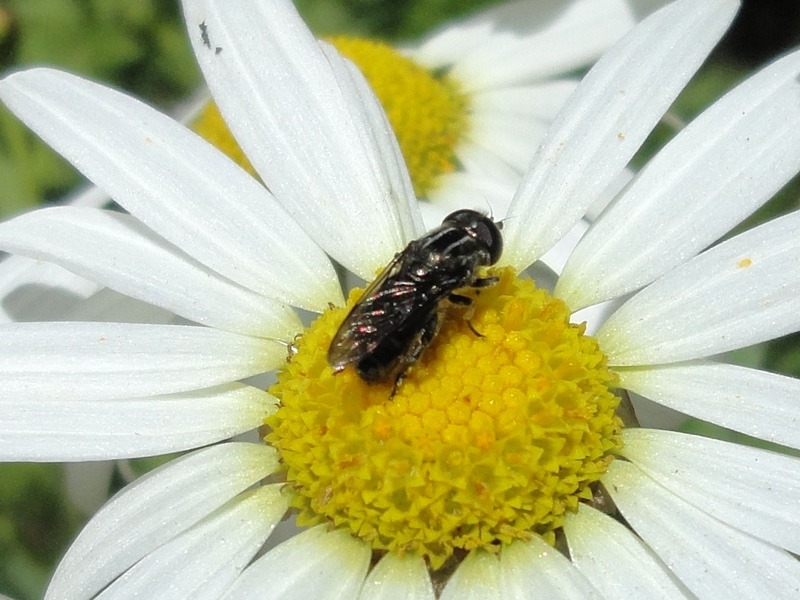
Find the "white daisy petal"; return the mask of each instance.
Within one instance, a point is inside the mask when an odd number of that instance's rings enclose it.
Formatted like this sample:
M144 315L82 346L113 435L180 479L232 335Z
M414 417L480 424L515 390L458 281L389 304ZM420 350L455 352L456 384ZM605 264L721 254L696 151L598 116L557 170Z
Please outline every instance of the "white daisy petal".
M295 312L287 306L271 300L220 277L153 233L131 216L101 209L70 207L53 207L24 214L0 225L0 248L36 259L54 262L83 277L91 279L122 293L164 308L195 322L234 332L290 340L303 328Z
M610 184L587 210L585 217L590 222L595 221L611 202L632 180L635 174L632 169L628 167L616 177L614 181Z
M556 116L563 105L578 86L579 80L563 78L556 80L543 82L531 85L521 85L504 88L497 88L474 94L471 100L471 109L477 113L503 114L516 115L544 122L552 121Z
M357 597L368 570L371 553L369 546L362 541L354 539L348 532L341 530L328 531L324 525L304 531L274 548L247 568L224 597L228 600L245 599L263 599L266 590L271 600L311 598L318 600L351 600Z
M99 323L54 323L6 323L0 330L0 402L33 402L51 400L104 400L166 394L210 387L266 372L278 366L286 358L286 347L278 342L241 336L204 327L163 325Z
M566 557L534 535L530 542L516 542L502 549L500 556L501 582L502 600L601 600L601 596L583 574L574 567Z
M409 216L402 213L406 210L406 199L412 199L410 213L416 238L424 231L410 176L402 152L387 115L365 77L354 63L340 55L334 46L321 40L319 43L338 81L352 90L357 99L347 104L354 116L353 120L357 126L357 132L364 140L364 145L377 147L377 152L369 155L377 179L389 181L388 188L395 198L387 208L393 212L393 220L401 223Z
M21 256L11 255L0 262L0 323L16 321L45 320L52 319L54 315L61 315L71 311L85 299L97 292L102 287L95 282L79 277L55 264L34 260Z
M502 599L500 585L501 579L500 564L496 555L480 550L472 550L458 567L449 580L440 596L440 600L498 600Z
M107 193L98 187L93 185L89 185L67 195L60 203L76 206L99 208L107 208L111 206L113 202Z
M435 595L427 568L423 560L417 556L411 554L401 557L393 553L387 553L369 573L359 596L359 600L434 600Z
M251 560L287 510L287 500L281 495L279 484L261 487L240 495L176 538L160 547L139 562L99 595L97 599L156 598L168 590L171 598L216 599L222 596Z
M612 463L602 481L621 513L637 534L654 550L673 573L699 598L796 598L800 593L800 562L787 552L722 523L705 512L697 509L663 487L630 463L619 460Z
M213 446L176 459L142 477L126 487L93 517L67 552L56 571L45 596L46 600L74 600L91 597L142 558L197 522L232 498L274 471L278 464L274 450L261 444L228 443Z
M0 402L0 457L4 461L77 461L131 458L188 450L224 440L259 427L266 416L275 410L277 400L265 392L253 387L235 383L199 391L157 397L108 400L53 400Z
M654 126L727 28L739 6L735 0L679 0L647 18L602 57L584 79L565 105L536 153L510 208L503 261L521 271L539 257L576 223L604 189L618 176Z
M508 2L457 23L451 24L433 35L411 54L415 60L434 69L454 62L453 76L470 83L469 91L536 79L542 79L570 71L590 63L635 23L629 2L622 0L577 0L567 4L561 3L528 1ZM537 60L519 60L518 56L535 56Z
M96 293L102 287L96 283L77 276L54 264L34 260L21 256L8 256L0 260L0 322L50 320L56 315L68 314L81 305L82 301ZM69 196L65 201L76 206L88 206L99 207L108 204L109 199L107 194L95 186L90 186Z
M614 313L598 332L596 336L611 365L630 366L675 362L705 357L782 336L800 329L800 246L797 242L797 233L800 228L800 210L750 230L716 246L674 269L635 295Z
M216 149L172 119L122 93L63 72L46 69L35 69L10 75L0 83L0 96L15 114L88 177L144 223L202 263L234 281L266 296L315 310L323 310L329 301L341 300L337 277L327 257L261 185Z
M800 82L796 79L800 68L800 52L795 52L763 70L717 102L684 130L651 160L628 190L599 219L574 251L555 291L573 310L627 293L645 285L704 249L773 196L800 168Z
M800 380L740 366L704 361L617 370L622 387L673 409L742 433L775 443L800 448Z
M800 459L751 447L708 438L661 430L629 429L623 432L623 447L620 453L662 485L677 495L726 523L795 553L800 553L800 516L797 510L797 499L800 495Z
M619 600L655 600L682 599L686 597L663 564L628 528L597 510L586 505L581 505L577 513L567 513L564 529L569 546L570 556L578 568L602 593L604 598Z
M475 116L470 125L470 136L479 141L483 147L509 164L521 173L526 169L537 147L547 130L549 123L516 114L484 114Z
M458 171L441 176L441 186L429 194L429 202L421 203L421 208L427 230L440 225L445 217L454 211L466 208L470 208L486 213L487 211L497 219L506 212L508 204L513 194L515 187L514 182L504 178L497 178L489 176L482 176L471 172Z
M568 232L541 257L541 262L545 263L555 273L560 273L570 254L578 242L586 232L590 225L583 219L577 222Z
M519 180L519 174L506 162L489 149L476 142L462 144L457 150L458 158L465 171L458 171L451 174L453 176L462 174L476 178L485 178L493 182L496 180L507 184L512 193L502 200L505 209L510 202ZM431 197L439 199L435 194Z
M389 174L404 167L380 168L381 163L392 158L379 150L391 147L391 142L376 142L388 132L369 128L360 109L351 108L362 100L363 89L353 89L351 78L337 78L327 57L288 0L239 2L235 7L224 1L206 0L184 0L184 9L189 35L211 91L232 132L267 185L290 214L339 262L368 280L417 234L420 219L413 216L413 201ZM240 93L244 85L249 93Z
M465 141L454 149L459 157L462 144L479 144L511 165L521 174L528 168L531 158L557 112L577 86L577 81L561 79L555 81L532 85L489 90L473 95L470 101L471 118ZM519 177L513 179L513 187L505 200L506 204L513 196ZM441 182L436 188L446 188L446 182Z
M175 315L170 311L116 292L108 288L102 288L85 300L70 308L61 312L64 316L63 320L78 321L119 322L136 323L167 324L175 321ZM52 313L47 316L51 319L60 313Z

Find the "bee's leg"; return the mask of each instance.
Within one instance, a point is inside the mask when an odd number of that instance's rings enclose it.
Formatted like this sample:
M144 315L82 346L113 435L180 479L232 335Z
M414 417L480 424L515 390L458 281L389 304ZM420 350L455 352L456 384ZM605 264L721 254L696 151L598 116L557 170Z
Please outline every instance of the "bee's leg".
M448 295L448 299L451 303L462 306L470 306L474 301L470 298L459 294L452 293Z
M480 288L489 287L499 282L499 277L487 277L483 278L479 278L474 281L471 285L471 287L476 288Z
M428 346L435 336L438 331L440 324L438 311L434 311L429 315L413 340L403 360L403 364L396 377L389 399L393 398L398 388L405 376L408 367L414 363L419 357L424 349Z
M463 306L470 306L474 303L471 298L457 294L449 294L448 299L451 303ZM478 337L485 337L477 331L470 322L474 309L470 308L464 318L470 330ZM495 278L485 278L488 279L497 279ZM485 280L477 280L481 282ZM484 287L483 285L478 287Z
M290 364L293 358L299 351L298 344L303 334L299 332L293 339L292 341L287 344L287 353L286 362Z
M419 343L415 351L413 359L414 361L418 358L422 351L433 339L438 331L440 323L439 320L439 311L434 311L427 319L421 330Z
M476 330L472 324L470 320L466 320L466 323L471 332L477 337L481 338L485 337L485 336Z

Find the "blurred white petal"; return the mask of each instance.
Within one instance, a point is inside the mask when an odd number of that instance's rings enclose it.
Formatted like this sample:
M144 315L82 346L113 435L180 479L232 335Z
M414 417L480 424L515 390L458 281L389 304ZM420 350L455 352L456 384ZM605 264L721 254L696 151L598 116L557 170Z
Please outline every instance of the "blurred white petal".
M49 320L70 312L80 306L82 301L96 293L102 286L97 283L78 276L54 264L12 254L0 262L0 323L18 321Z
M75 506L85 516L94 514L107 499L116 467L117 462L110 460L101 461L68 463L64 465L64 480L66 488L66 493L71 505Z
M595 60L624 33L635 24L634 6L639 3L620 0L580 0L569 2L523 1L507 2L458 22L450 23L431 36L409 54L417 61L433 69L453 64L452 76L469 84L466 91L473 91L525 81L544 79L563 73L572 71ZM520 60L521 56L535 56L537 60Z
M49 314L47 318L38 320L53 320L60 314L63 318L58 320L137 323L168 324L176 321L176 315L170 311L146 302L138 300L117 292L109 288L102 288L84 300L69 308Z

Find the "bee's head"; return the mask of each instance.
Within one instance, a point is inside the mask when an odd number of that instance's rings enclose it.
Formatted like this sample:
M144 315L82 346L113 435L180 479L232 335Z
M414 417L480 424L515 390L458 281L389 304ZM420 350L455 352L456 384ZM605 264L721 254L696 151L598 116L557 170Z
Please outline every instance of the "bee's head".
M499 259L503 250L503 241L501 232L502 222L495 222L489 217L477 211L469 209L462 209L452 213L443 220L442 226L449 226L465 230L469 236L475 239L484 245L490 257L489 265L494 265Z

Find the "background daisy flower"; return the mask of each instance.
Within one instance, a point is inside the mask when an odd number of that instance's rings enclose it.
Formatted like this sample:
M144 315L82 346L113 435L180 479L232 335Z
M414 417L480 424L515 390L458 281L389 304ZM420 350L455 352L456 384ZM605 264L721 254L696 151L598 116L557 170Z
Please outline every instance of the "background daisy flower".
M664 3L644 4L614 0L610 2L583 1L553 5L523 1L509 2L442 28L405 52L410 59L435 73L441 73L466 99L468 120L454 150L456 169L443 174L426 195L435 205L422 207L431 224L438 223L444 215L462 206L485 210L487 202L496 214L502 215L545 132L563 103L578 84L577 73L589 66L638 21Z
M383 113L356 69L309 33L288 2L185 2L188 29L214 97L270 191L176 123L122 94L67 74L38 69L9 76L0 85L0 97L23 120L122 204L131 215L63 206L29 213L0 226L0 245L15 252L51 259L110 287L173 311L198 325L87 323L17 323L2 326L0 454L8 460L69 460L122 457L203 447L135 481L96 515L66 555L49 588L48 597L168 593L179 596L370 598L523 597L535 588L578 597L632 595L794 597L800 587L796 540L800 521L792 508L800 462L795 458L694 436L626 427L616 415L614 389L631 389L670 405L685 393L715 399L718 410L686 402L685 411L706 410L710 420L797 448L796 380L708 361L710 355L798 330L797 212L704 249L767 199L800 168L799 52L780 59L731 92L681 132L613 203L576 249L552 295L517 276L578 220L586 207L622 169L731 21L738 5L730 0L679 0L646 19L597 63L553 123L511 205L499 283L476 296L469 324L454 314L390 400L391 382L369 387L349 370L333 376L324 354L343 312L337 279L320 247L361 277L374 274L422 228L409 180ZM634 292L591 339L568 317L576 308ZM290 505L312 527L252 560ZM267 445L221 441L267 422ZM240 380L281 366L277 385L264 392ZM300 325L289 305L326 312L296 340ZM612 268L624 274L599 287L596 280ZM747 401L766 386L771 405ZM297 345L289 363L280 340Z
M488 204L497 215L503 215L516 187L549 123L577 84L576 73L592 64L603 52L640 19L663 3L652 3L646 6L624 0L589 0L545 6L538 2L524 0L505 3L461 20L448 23L418 43L396 49L385 43L358 37L336 36L329 39L335 47L361 69L385 110L399 142L418 198L431 200L434 204L421 206L427 227L437 226L445 215L463 206L484 210ZM253 170L213 104L204 110L192 127L247 168Z
M625 0L586 0L545 7L539 2L528 0L506 3L443 26L416 45L396 48L384 43L352 36L331 37L335 47L357 63L378 97L399 140L417 196L437 201L421 207L426 228L434 227L452 210L467 206L484 210L489 205L497 216L502 216L543 132L577 82L576 72L585 68L628 29L662 2L644 6ZM118 319L127 312L127 320L145 320L149 311L154 322L165 322L169 315L135 302L125 307L126 300L107 290L94 297L103 287L54 266L17 256L0 262L0 320L14 320L107 318ZM257 176L214 104L203 98L185 116L195 130ZM66 201L82 206L107 207L108 196L95 188ZM552 268L560 266L564 252L544 260ZM575 239L586 229L584 224L575 231Z

